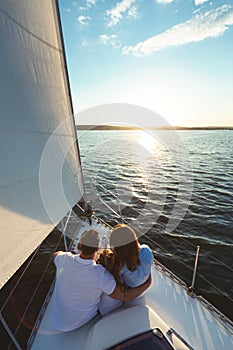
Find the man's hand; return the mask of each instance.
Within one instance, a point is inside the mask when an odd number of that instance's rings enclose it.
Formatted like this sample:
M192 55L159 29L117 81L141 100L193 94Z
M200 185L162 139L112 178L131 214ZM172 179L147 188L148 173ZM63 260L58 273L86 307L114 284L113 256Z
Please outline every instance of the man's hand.
M149 288L152 282L151 273L150 275L145 283L137 287L133 288L124 289L124 291L123 292L119 285L116 285L116 287L113 292L114 293L109 294L109 296L115 299L121 300L125 302L129 302L140 296L147 288Z

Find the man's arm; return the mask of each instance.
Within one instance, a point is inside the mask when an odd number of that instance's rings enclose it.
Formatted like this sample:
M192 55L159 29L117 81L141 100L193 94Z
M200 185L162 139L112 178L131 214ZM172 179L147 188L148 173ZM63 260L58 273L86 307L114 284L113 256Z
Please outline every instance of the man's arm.
M119 285L116 285L115 289L114 290L109 296L115 299L121 300L125 302L129 302L140 296L151 284L151 275L150 275L147 281L143 284L138 287L126 289L123 290L125 291L122 291Z

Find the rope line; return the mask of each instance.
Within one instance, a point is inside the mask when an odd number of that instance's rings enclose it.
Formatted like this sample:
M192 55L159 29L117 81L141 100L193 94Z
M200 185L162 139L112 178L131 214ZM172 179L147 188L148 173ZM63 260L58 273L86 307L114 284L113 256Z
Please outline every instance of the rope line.
M199 276L208 283L216 290L221 294L222 294L228 299L233 302L233 299L224 292L226 291L221 290L205 277L204 276L204 275L199 272L198 275ZM161 249L169 253L169 251L165 248L160 245L151 239L150 237L146 236L145 237L145 238L155 245L156 245ZM188 265L183 261L179 261L179 263L183 265L189 270L192 272L193 270L193 268ZM153 254L156 255L156 254L153 250Z
M30 299L28 304L19 322L18 323L17 328L15 330L14 335L16 335L21 324L28 310L31 305L32 301L38 290L44 277L53 258L53 255L51 254L50 258L44 270L43 274L42 274L31 298ZM56 251L62 239L63 235L61 234L60 238L55 248L54 252Z
M22 315L21 319L20 319L14 332L14 335L15 337L19 329L20 325L21 325L28 310L31 305L32 301L36 294L41 284L46 272L47 272L49 266L53 257L53 254L51 254L51 256L45 268L43 273L40 278L34 291L31 298L30 299L24 312ZM63 235L61 233L60 239L59 239L53 252L55 252L57 249L62 239ZM12 342L9 343L8 350L10 347ZM37 248L36 253L38 250ZM39 245L38 249L40 247ZM11 294L12 296L12 293Z
M203 248L201 248L202 252L204 251L207 255L209 255L212 259L216 261L220 264L233 272L233 268L232 268L224 263L214 256L209 252ZM192 247L196 247L197 246L193 243L189 242L188 238L187 238L180 236L179 235L179 239L183 240L184 241L188 244L192 246Z
M223 291L217 287L211 282L201 274L199 272L198 276L199 276L204 280L207 282L214 288L219 292L221 293L219 294L222 294L228 299L233 302L233 299L224 292L226 291Z
M219 292L221 293L219 294L222 294L227 298L233 302L233 299L225 293L226 292L222 290L217 287L202 274L200 273L198 273L198 277L199 276L208 283ZM190 270L193 271L193 269L188 265L182 261L179 261L179 263L183 264L185 266ZM146 240L147 239L153 243L153 244L157 245L161 248L162 247L153 241L153 240L146 236ZM164 250L168 252L169 254L169 251L164 248Z
M41 245L39 245L33 254L25 268L22 273L14 287L11 291L8 297L3 305L0 310L0 312L1 314L3 310L8 302L12 296L15 290L19 284L22 278L26 272L28 268L35 256L39 249Z

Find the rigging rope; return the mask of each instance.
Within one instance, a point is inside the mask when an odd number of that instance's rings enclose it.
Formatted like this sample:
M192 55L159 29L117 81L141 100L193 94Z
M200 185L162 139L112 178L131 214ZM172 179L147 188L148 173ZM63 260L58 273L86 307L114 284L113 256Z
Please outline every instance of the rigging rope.
M217 287L206 278L201 274L199 273L198 275L204 280L207 282L214 288L219 292L221 293L219 294L222 294L227 298L233 302L233 299L229 296L223 291Z
M22 273L17 282L14 286L14 287L11 291L8 297L3 305L0 310L0 312L1 314L3 310L8 302L12 296L14 292L19 284L22 278L26 272L28 268L35 256L39 249L41 245L39 246L38 246L36 250L34 252L28 263Z
M219 294L222 294L227 298L233 302L233 299L225 293L226 292L222 290L217 287L199 272L198 275L199 276L208 283L219 292L221 293ZM187 268L192 271L194 270L183 261L179 261L180 264L183 264ZM158 245L161 249L161 246L155 242L147 236L146 235L146 239L147 239L153 243L153 244ZM163 248L163 249L169 253L169 251L165 248Z
M16 328L13 334L14 334L15 337L17 333L21 324L22 324L24 318L28 310L31 305L32 301L36 294L47 271L53 257L53 254L51 254L51 256L44 270L44 271L39 280L33 294L32 295L22 316L18 323ZM41 245L36 249L36 250L32 258L29 263L26 267L23 273L20 277L19 281L18 281L16 286L15 286L7 299L7 301L5 302L3 307L5 307L6 303L8 302L19 282L22 278L30 264L35 255L38 251ZM61 232L61 235L57 243L53 252L54 253L57 249L61 241L63 236ZM11 342L8 347L8 350L11 345ZM2 308L0 312L1 312L3 308Z
M32 301L36 294L46 273L51 262L53 258L53 254L51 254L50 258L45 268L43 273L40 278L34 291L31 297L23 314L22 315L21 319L20 319L14 333L15 337L17 333L21 324L23 321L26 314L28 310L31 305ZM54 250L54 252L56 251L62 239L63 235L62 232L59 240Z

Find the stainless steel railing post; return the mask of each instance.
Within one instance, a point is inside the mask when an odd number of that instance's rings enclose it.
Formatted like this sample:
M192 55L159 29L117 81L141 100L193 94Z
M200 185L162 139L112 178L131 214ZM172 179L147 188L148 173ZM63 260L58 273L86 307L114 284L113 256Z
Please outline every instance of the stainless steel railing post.
M194 287L196 276L197 267L198 261L199 256L200 246L197 246L196 255L193 274L192 281L192 283L190 287L188 288L188 292L191 296L193 293Z

